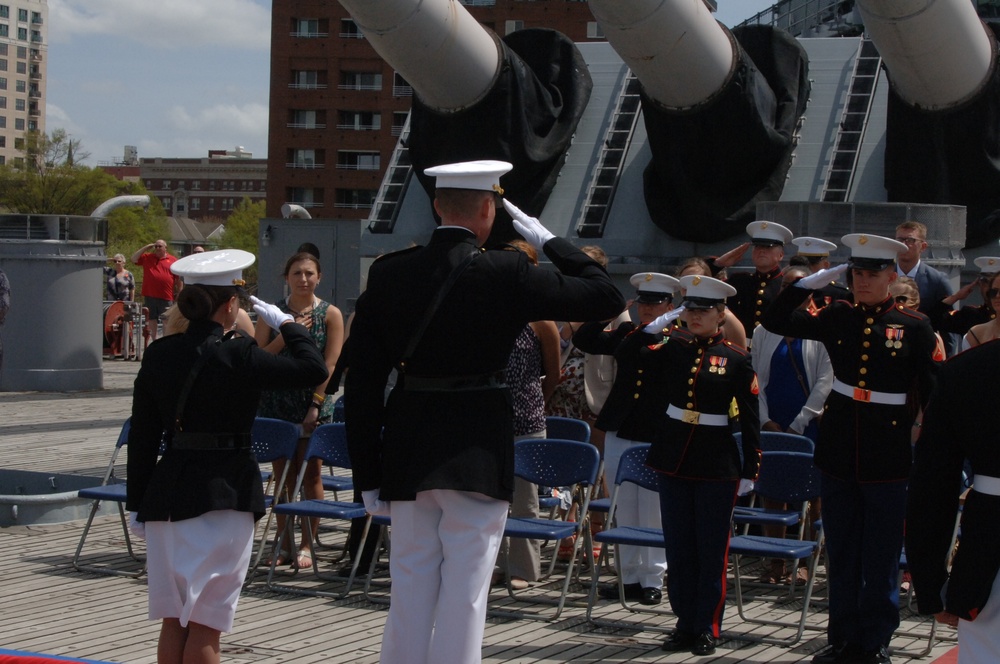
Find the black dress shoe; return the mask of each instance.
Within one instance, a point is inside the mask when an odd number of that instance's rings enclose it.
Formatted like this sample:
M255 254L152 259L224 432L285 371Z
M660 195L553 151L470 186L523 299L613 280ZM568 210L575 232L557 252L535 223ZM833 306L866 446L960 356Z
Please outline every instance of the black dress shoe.
M879 646L878 648L872 651L866 651L862 658L858 660L864 664L891 664L891 660L886 647L884 646Z
M860 661L861 653L860 647L854 644L844 642L830 644L822 650L817 653L812 660L812 664L854 664Z
M656 605L660 604L662 598L662 594L660 589L652 587L643 588L639 602L644 605Z
M714 654L716 650L716 639L709 633L705 632L698 636L694 645L691 651L695 656L706 656Z
M643 595L643 587L638 583L624 584L624 595L625 599L633 601L638 601L642 599ZM598 594L602 599L617 600L620 598L619 591L619 585L617 583L602 586L598 588Z
M697 635L685 632L674 630L664 642L661 646L661 650L671 652L690 651L698 639Z

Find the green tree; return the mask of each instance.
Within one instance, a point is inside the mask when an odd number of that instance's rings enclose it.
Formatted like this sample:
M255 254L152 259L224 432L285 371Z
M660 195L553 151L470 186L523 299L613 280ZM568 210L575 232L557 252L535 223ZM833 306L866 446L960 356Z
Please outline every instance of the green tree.
M266 216L266 205L264 201L252 202L248 197L244 197L227 218L220 245L225 248L232 248L244 250L257 255L259 250L258 243L258 236L259 220ZM244 278L252 292L256 292L257 276L257 263L244 271Z

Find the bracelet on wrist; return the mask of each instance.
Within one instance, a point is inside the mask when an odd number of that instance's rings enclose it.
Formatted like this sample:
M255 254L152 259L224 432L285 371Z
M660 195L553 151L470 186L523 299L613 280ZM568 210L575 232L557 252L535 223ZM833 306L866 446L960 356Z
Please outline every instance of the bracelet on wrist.
M317 401L321 403L325 401L326 395L318 393L319 392L314 392L313 395L313 401L317 403Z
M311 407L315 407L317 410L321 410L323 404L320 402L313 401L312 403L311 401Z

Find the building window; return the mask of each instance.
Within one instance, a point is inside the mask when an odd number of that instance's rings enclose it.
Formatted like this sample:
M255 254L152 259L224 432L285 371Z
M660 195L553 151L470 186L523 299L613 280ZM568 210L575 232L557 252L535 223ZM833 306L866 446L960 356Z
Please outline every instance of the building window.
M315 70L293 70L292 75L292 82L289 87L295 89L325 89L327 86L327 72Z
M4 109L7 108L7 100L6 96L0 96L0 109Z
M23 131L25 128L25 120L22 118L15 118L15 125L14 129L18 131Z
M213 198L209 198L208 201L208 210L212 212L215 208L215 199Z
M6 148L6 136L4 136L0 135L0 148Z
M355 90L382 90L382 77L381 73L358 72L342 71L341 78L340 89Z
M393 78L393 97L407 97L412 96L412 88L404 78L399 73L394 73Z
M329 30L329 19L303 18L296 19L292 18L292 31L291 36L296 37L314 38L328 36Z
M6 90L8 86L7 85L7 79L4 77L0 77L0 90Z
M290 109L289 112L287 126L291 128L318 129L322 129L326 127L326 110L298 109Z
M192 211L196 211L200 210L200 198L192 198L190 201L190 208Z
M200 190L200 184L201 186L200 180L193 180L191 184L191 189L194 190Z
M0 116L0 129L6 128L7 126L7 120L6 116Z
M171 180L163 180L162 183L162 189L167 190L171 189Z
M336 192L336 200L335 207L340 208L361 209L370 208L373 204L378 190L358 189L338 189Z
M23 41L27 41L28 36L27 32L27 28L19 27L17 30L17 38Z
M8 5L0 5L0 18L9 19L10 14Z
M396 111L393 115L391 131L392 136L399 136L401 135L407 121L408 113Z
M31 41L37 43L42 42L41 32L37 30L31 30Z
M215 189L215 182L214 180L210 180L209 183L209 189L210 191L214 191Z
M381 114L377 112L365 111L340 111L338 121L337 129L344 129L362 131L376 131L381 129Z
M266 181L262 180L259 185L259 191L264 192L266 189Z
M9 26L6 24L0 24L0 37L5 37L3 38L9 37Z
M31 22L34 24L42 24L42 19L41 14L38 12L31 12Z
M18 59L27 59L27 47L21 46L17 46L17 50L16 54Z
M364 37L354 20L349 18L341 19L340 32L339 36L343 38L351 38L360 39Z
M338 152L337 169L360 170L380 170L380 153L376 151L354 151L344 150Z
M592 21L587 23L587 39L605 39L605 34L604 34L600 24Z
M295 187L293 188L288 188L286 199L290 202L301 205L304 207L317 207L322 205L324 189L320 188L309 188Z
M25 93L27 88L26 81L22 80L16 80L16 91L20 93Z
M290 149L288 152L289 161L286 165L292 168L304 168L308 169L322 167L324 150L306 149Z
M26 111L26 101L23 99L15 99L15 111Z
M24 150L25 140L23 137L16 137L14 140L14 148L20 150Z
M16 64L16 72L19 74L27 74L27 66L26 62L21 62L19 60Z
M38 129L37 121L33 120L29 120L28 125L28 130L31 131L37 131Z
M8 44L4 43L5 44L0 44L0 55L5 56L9 55L8 54Z
M145 180L145 188L148 190L152 190L152 180Z
M1 155L0 156L0 165L4 165L6 164L6 160L5 156Z
M524 25L523 20L505 20L505 35L508 35L516 31L523 29Z
M0 71L6 71L8 70L8 66L7 61L6 59L0 59Z
M178 182L177 189L180 190L184 190L185 188L185 181L182 180Z
M28 22L28 10L23 8L18 10L18 21L23 22Z

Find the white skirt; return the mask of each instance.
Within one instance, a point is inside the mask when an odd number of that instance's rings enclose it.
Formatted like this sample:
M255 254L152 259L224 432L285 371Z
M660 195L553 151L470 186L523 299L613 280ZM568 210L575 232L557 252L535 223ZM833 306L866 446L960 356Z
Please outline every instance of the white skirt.
M175 522L151 521L146 523L148 576L149 619L177 618L184 627L193 622L224 632L231 632L238 600L249 564L255 529L254 514L230 510L210 511L198 517Z

